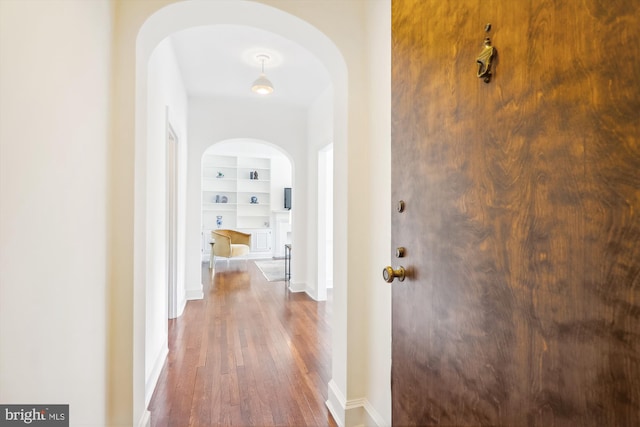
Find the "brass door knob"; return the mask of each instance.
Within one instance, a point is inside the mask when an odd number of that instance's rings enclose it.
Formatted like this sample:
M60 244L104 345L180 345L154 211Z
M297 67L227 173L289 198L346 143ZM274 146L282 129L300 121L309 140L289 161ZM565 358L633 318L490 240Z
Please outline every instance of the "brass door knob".
M401 266L394 270L391 266L388 266L383 269L383 276L384 280L388 283L392 283L396 277L400 281L404 281L405 277L405 269Z

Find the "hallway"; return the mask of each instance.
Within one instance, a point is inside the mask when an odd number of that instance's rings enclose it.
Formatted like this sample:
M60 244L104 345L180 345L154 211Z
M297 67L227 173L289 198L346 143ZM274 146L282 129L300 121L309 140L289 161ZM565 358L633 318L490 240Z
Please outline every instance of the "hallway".
M304 293L288 293L283 282L267 282L253 261L236 260L227 267L225 260L216 263L216 274L204 287L204 299L200 301L189 301L182 316L169 322L169 354L150 403L151 425L155 427L176 426L213 426L217 425L256 426L286 425L291 426L336 426L325 404L330 376L330 328L331 302L315 302ZM203 277L210 278L208 264L203 264Z

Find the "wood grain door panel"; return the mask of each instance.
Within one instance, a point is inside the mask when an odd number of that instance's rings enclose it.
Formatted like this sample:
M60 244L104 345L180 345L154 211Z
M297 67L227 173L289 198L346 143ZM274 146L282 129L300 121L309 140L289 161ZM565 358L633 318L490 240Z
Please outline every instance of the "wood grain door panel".
M406 201L405 213L392 212L392 245L407 247L407 257L396 261L412 272L407 281L393 284L393 359L392 370L393 424L399 425L640 426L640 1L393 0L392 137L392 198ZM488 84L477 78L475 61L488 34L498 52L492 79ZM487 22L493 24L490 33L483 31Z

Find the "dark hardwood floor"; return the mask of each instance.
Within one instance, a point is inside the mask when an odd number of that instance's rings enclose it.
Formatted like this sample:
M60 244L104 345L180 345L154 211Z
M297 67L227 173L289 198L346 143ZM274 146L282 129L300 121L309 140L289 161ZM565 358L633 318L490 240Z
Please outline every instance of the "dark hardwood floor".
M227 267L226 260L216 263L216 273L212 279L207 264L203 264L203 274L208 280L203 301L189 301L181 318L169 320L169 354L149 406L152 426L336 426L326 406L327 386L331 374L330 321L331 302L315 302L305 294L287 292L284 282L267 282L254 263L235 260Z

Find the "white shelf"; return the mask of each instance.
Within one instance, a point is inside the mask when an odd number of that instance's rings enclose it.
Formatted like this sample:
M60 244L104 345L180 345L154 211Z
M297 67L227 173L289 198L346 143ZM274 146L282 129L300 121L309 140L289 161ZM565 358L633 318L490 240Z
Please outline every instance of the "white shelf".
M209 155L203 156L201 181L202 225L203 243L202 248L203 256L208 256L210 248L208 243L211 230L217 229L217 217L222 216L222 228L230 228L251 233L253 240L263 242L268 235L268 246L271 247L271 159L254 157ZM216 202L216 198L227 197L227 203ZM256 197L259 203L251 203L251 197ZM259 179L251 179L257 173ZM220 173L224 177L217 177ZM264 243L259 246L263 249Z
M212 211L231 211L236 210L237 205L235 204L210 203L206 204L203 203L202 208L203 210Z

